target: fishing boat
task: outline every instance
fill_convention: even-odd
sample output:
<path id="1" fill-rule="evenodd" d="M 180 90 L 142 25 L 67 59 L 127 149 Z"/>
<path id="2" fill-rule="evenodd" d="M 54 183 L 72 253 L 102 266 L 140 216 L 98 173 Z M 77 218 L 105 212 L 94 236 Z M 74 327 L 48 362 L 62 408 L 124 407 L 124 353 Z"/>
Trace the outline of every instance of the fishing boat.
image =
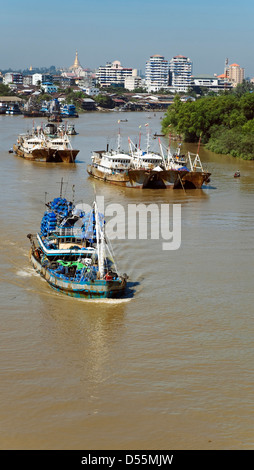
<path id="1" fill-rule="evenodd" d="M 78 117 L 78 116 L 75 105 L 71 104 L 66 104 L 61 106 L 61 110 L 60 110 L 62 118 L 63 117 L 70 117 L 75 118 L 73 117 Z"/>
<path id="2" fill-rule="evenodd" d="M 129 138 L 129 152 L 121 151 L 121 138 L 119 132 L 118 137 L 118 142 L 116 150 L 109 150 L 108 145 L 106 150 L 94 151 L 91 158 L 92 163 L 87 166 L 87 171 L 89 175 L 97 179 L 113 184 L 127 187 L 128 188 L 154 188 L 164 187 L 163 183 L 158 177 L 158 171 L 162 170 L 159 165 L 162 163 L 162 157 L 151 152 L 145 152 L 141 151 L 140 146 L 137 148 Z"/>
<path id="3" fill-rule="evenodd" d="M 76 157 L 79 152 L 79 150 L 75 149 L 73 149 L 69 138 L 67 134 L 65 133 L 62 135 L 58 135 L 58 136 L 47 139 L 47 145 L 50 151 L 51 158 L 56 162 L 72 163 L 75 161 Z"/>
<path id="4" fill-rule="evenodd" d="M 234 178 L 236 178 L 240 177 L 240 172 L 238 169 L 234 174 Z"/>
<path id="5" fill-rule="evenodd" d="M 16 145 L 13 145 L 13 149 L 16 154 L 28 160 L 44 162 L 53 162 L 57 163 L 61 162 L 68 163 L 73 163 L 75 160 L 79 150 L 72 148 L 70 140 L 66 133 L 60 136 L 51 134 L 49 128 L 45 131 L 41 128 L 39 128 L 35 131 L 34 129 L 26 134 L 19 134 Z"/>
<path id="6" fill-rule="evenodd" d="M 185 155 L 180 153 L 180 145 L 177 150 L 178 151 L 172 153 L 170 145 L 167 150 L 167 154 L 165 155 L 160 139 L 159 138 L 159 143 L 164 164 L 164 175 L 171 183 L 174 178 L 174 189 L 180 188 L 185 189 L 201 189 L 204 184 L 208 184 L 210 180 L 211 173 L 205 170 L 204 170 L 198 151 L 196 154 L 189 152 Z"/>
<path id="7" fill-rule="evenodd" d="M 18 104 L 16 102 L 15 104 L 11 104 L 11 105 L 7 107 L 6 112 L 6 114 L 13 115 L 17 115 L 21 114 L 21 111 Z"/>
<path id="8" fill-rule="evenodd" d="M 61 196 L 46 204 L 47 208 L 42 218 L 40 232 L 27 235 L 31 243 L 31 247 L 29 256 L 34 269 L 47 281 L 50 286 L 60 292 L 73 297 L 84 298 L 112 298 L 122 296 L 126 288 L 127 278 L 126 274 L 120 275 L 117 270 L 110 243 L 105 232 L 105 221 L 103 215 L 99 212 L 95 201 L 92 210 L 86 213 L 72 202 L 67 200 Z"/>
<path id="9" fill-rule="evenodd" d="M 66 131 L 67 135 L 77 135 L 76 128 L 75 130 L 75 125 L 73 124 L 68 124 L 67 127 Z"/>
<path id="10" fill-rule="evenodd" d="M 49 161 L 50 157 L 50 153 L 46 143 L 46 137 L 41 133 L 33 133 L 35 132 L 29 133 L 25 134 L 21 134 L 18 136 L 17 143 L 13 145 L 13 149 L 16 154 L 17 155 L 24 158 L 28 160 L 36 161 Z"/>
<path id="11" fill-rule="evenodd" d="M 118 144 L 116 150 L 109 150 L 107 145 L 107 151 L 97 151 L 92 154 L 92 163 L 87 166 L 87 171 L 90 176 L 114 184 L 124 186 L 128 188 L 155 189 L 172 189 L 185 188 L 197 189 L 201 188 L 203 184 L 209 182 L 210 173 L 204 171 L 198 153 L 193 160 L 192 154 L 188 153 L 188 168 L 186 158 L 179 153 L 171 155 L 170 146 L 166 156 L 159 138 L 158 140 L 160 152 L 151 151 L 150 144 L 150 133 L 148 127 L 146 147 L 142 149 L 141 144 L 141 132 L 139 135 L 139 142 L 137 146 L 128 137 L 129 151 L 125 152 L 121 150 L 120 139 L 120 131 L 118 135 Z"/>

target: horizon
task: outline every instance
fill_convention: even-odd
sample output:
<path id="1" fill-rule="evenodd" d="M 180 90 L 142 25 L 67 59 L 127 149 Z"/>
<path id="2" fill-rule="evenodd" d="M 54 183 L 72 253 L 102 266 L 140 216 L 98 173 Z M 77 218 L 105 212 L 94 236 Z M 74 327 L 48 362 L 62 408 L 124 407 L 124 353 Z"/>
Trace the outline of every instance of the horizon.
<path id="1" fill-rule="evenodd" d="M 80 63 L 83 68 L 94 70 L 108 62 L 119 60 L 122 66 L 140 70 L 144 73 L 146 61 L 153 55 L 160 54 L 168 61 L 177 54 L 188 56 L 193 64 L 193 75 L 219 75 L 224 72 L 225 61 L 227 57 L 230 64 L 235 62 L 245 69 L 245 77 L 254 77 L 254 67 L 251 49 L 253 39 L 252 16 L 254 5 L 248 0 L 243 0 L 239 12 L 239 2 L 226 0 L 222 3 L 216 0 L 211 5 L 205 4 L 199 0 L 194 0 L 191 4 L 186 0 L 180 0 L 177 5 L 169 0 L 159 0 L 155 2 L 151 0 L 129 0 L 128 4 L 121 4 L 116 0 L 95 0 L 92 4 L 86 1 L 74 0 L 71 5 L 65 0 L 56 0 L 53 5 L 49 0 L 45 0 L 42 11 L 34 11 L 34 3 L 30 0 L 25 0 L 21 3 L 15 0 L 10 4 L 2 5 L 2 24 L 0 35 L 2 44 L 7 43 L 7 47 L 0 53 L 0 70 L 25 70 L 31 68 L 49 68 L 53 64 L 57 69 L 70 67 L 73 63 L 77 49 Z"/>

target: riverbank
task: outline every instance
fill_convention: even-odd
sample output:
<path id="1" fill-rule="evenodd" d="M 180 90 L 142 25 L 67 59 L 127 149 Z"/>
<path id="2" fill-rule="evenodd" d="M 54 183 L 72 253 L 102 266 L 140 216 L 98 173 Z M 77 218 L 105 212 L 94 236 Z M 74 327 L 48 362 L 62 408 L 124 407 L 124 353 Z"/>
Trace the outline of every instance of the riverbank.
<path id="1" fill-rule="evenodd" d="M 181 102 L 180 98 L 176 97 L 173 104 L 167 111 L 165 117 L 162 122 L 162 130 L 168 134 L 169 130 L 182 136 L 183 141 L 188 142 L 198 142 L 201 138 L 201 142 L 210 150 L 216 153 L 221 154 L 230 155 L 239 159 L 250 160 L 254 160 L 254 94 L 248 92 L 239 97 L 235 94 L 224 95 L 220 96 L 209 96 L 185 103 Z"/>

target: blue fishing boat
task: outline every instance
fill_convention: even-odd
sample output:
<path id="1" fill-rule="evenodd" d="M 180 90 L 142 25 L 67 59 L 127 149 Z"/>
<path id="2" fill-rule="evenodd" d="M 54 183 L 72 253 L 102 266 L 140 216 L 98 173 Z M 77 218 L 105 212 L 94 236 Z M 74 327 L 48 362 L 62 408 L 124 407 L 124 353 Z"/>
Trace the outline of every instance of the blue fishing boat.
<path id="1" fill-rule="evenodd" d="M 77 114 L 75 105 L 71 104 L 66 104 L 61 107 L 61 116 L 64 117 L 78 117 L 78 114 Z"/>
<path id="2" fill-rule="evenodd" d="M 46 204 L 47 208 L 42 218 L 40 232 L 26 235 L 31 241 L 30 260 L 35 269 L 54 289 L 70 296 L 81 298 L 110 298 L 122 296 L 126 288 L 127 274 L 120 275 L 117 270 L 110 244 L 105 232 L 105 221 L 103 215 L 99 212 L 95 201 L 92 210 L 86 213 L 71 202 L 61 196 Z"/>

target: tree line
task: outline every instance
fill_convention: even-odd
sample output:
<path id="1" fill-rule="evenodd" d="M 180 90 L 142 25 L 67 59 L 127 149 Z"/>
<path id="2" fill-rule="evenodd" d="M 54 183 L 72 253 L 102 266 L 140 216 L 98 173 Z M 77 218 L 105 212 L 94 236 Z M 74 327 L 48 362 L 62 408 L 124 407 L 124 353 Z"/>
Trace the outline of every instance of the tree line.
<path id="1" fill-rule="evenodd" d="M 210 96 L 202 97 L 194 101 L 181 102 L 180 96 L 176 96 L 173 103 L 168 109 L 162 123 L 162 129 L 163 133 L 167 134 L 171 133 L 180 135 L 185 142 L 196 142 L 201 138 L 201 142 L 210 150 L 216 153 L 227 154 L 237 157 L 249 160 L 254 160 L 254 92 L 250 91 L 239 92 L 240 88 L 232 93 L 226 93 L 220 96 Z"/>

